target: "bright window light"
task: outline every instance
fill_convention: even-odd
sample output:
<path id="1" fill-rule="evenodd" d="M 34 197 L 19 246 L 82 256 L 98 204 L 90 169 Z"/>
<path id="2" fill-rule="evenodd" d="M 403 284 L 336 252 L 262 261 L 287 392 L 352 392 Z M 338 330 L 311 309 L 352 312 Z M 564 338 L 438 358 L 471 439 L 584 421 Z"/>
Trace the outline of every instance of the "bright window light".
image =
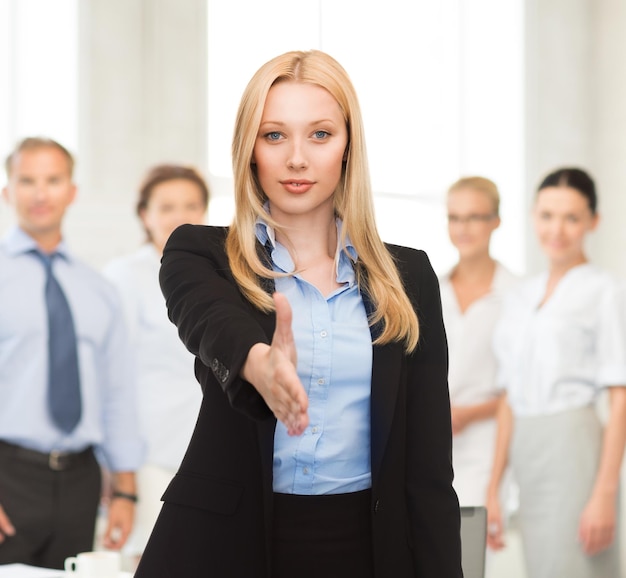
<path id="1" fill-rule="evenodd" d="M 72 151 L 76 151 L 78 136 L 78 45 L 77 39 L 78 1 L 72 0 L 0 0 L 0 151 L 5 157 L 18 140 L 26 136 L 46 136 L 59 141 Z"/>

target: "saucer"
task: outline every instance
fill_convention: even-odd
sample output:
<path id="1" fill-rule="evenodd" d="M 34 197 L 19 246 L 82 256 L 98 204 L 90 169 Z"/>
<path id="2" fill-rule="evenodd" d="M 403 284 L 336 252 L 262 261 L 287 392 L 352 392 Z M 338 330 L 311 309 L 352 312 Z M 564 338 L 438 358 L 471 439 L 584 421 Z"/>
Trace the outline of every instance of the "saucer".
<path id="1" fill-rule="evenodd" d="M 120 572 L 117 576 L 116 578 L 133 578 L 133 573 L 131 572 Z M 81 576 L 75 572 L 64 572 L 63 574 L 63 578 L 74 578 L 77 576 Z"/>

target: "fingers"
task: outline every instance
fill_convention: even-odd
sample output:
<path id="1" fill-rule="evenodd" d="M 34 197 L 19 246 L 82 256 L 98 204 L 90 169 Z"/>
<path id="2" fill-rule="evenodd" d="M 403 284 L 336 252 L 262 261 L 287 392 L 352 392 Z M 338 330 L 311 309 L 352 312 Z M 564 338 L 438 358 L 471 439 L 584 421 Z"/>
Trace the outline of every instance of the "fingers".
<path id="1" fill-rule="evenodd" d="M 123 547 L 130 533 L 133 523 L 135 507 L 133 503 L 127 500 L 117 499 L 113 499 L 109 506 L 109 515 L 108 524 L 103 539 L 103 544 L 106 548 L 118 550 Z"/>
<path id="2" fill-rule="evenodd" d="M 584 553 L 590 556 L 596 555 L 611 546 L 615 538 L 615 530 L 614 526 L 594 526 L 586 524 L 582 524 L 579 533 L 579 540 Z"/>
<path id="3" fill-rule="evenodd" d="M 504 534 L 502 525 L 500 521 L 496 521 L 488 523 L 487 534 L 487 543 L 488 547 L 494 550 L 499 550 L 505 547 Z"/>
<path id="4" fill-rule="evenodd" d="M 488 517 L 487 522 L 487 544 L 490 549 L 495 550 L 499 550 L 505 547 L 503 522 L 498 498 L 493 497 L 489 497 L 487 504 Z"/>
<path id="5" fill-rule="evenodd" d="M 0 504 L 0 543 L 4 542 L 7 536 L 11 536 L 15 535 L 15 529 L 12 524 L 8 516 Z"/>
<path id="6" fill-rule="evenodd" d="M 270 388 L 269 395 L 264 396 L 277 419 L 283 423 L 288 431 L 289 435 L 301 435 L 307 426 L 309 421 L 307 412 L 308 408 L 308 398 L 298 377 L 295 367 L 289 362 L 285 360 L 274 372 Z"/>
<path id="7" fill-rule="evenodd" d="M 276 325 L 272 343 L 280 347 L 294 347 L 294 342 L 292 330 L 292 314 L 291 307 L 286 297 L 282 293 L 274 292 L 273 297 L 276 309 Z"/>
<path id="8" fill-rule="evenodd" d="M 273 357 L 276 361 L 272 383 L 273 389 L 274 407 L 270 406 L 278 420 L 284 423 L 290 435 L 301 435 L 308 425 L 308 398 L 298 377 L 296 369 L 297 358 L 295 343 L 292 330 L 292 312 L 291 307 L 285 295 L 275 291 L 273 295 L 276 311 L 276 325 L 271 347 Z M 280 358 L 284 355 L 285 359 Z"/>
<path id="9" fill-rule="evenodd" d="M 260 343 L 252 345 L 242 369 L 242 377 L 255 387 L 277 419 L 284 424 L 290 435 L 301 435 L 308 425 L 308 398 L 297 373 L 297 361 L 296 348 L 292 330 L 292 312 L 287 298 L 278 292 L 273 295 L 276 308 L 276 325 L 271 345 Z"/>

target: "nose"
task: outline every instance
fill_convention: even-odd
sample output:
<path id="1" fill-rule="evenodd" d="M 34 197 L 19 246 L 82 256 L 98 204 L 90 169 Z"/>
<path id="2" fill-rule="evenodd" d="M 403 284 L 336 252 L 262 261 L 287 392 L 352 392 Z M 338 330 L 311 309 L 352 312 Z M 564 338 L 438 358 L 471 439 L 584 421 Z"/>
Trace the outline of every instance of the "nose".
<path id="1" fill-rule="evenodd" d="M 291 145 L 287 161 L 287 165 L 289 169 L 296 170 L 300 170 L 305 168 L 309 165 L 305 155 L 303 143 L 298 140 L 294 140 Z"/>
<path id="2" fill-rule="evenodd" d="M 47 195 L 48 189 L 48 188 L 45 183 L 37 183 L 35 187 L 34 188 L 34 197 L 37 201 L 41 201 L 45 199 Z"/>
<path id="3" fill-rule="evenodd" d="M 191 223 L 193 220 L 193 213 L 189 209 L 183 208 L 177 210 L 173 215 L 172 222 L 175 228 L 183 224 Z"/>
<path id="4" fill-rule="evenodd" d="M 565 228 L 565 222 L 561 219 L 554 219 L 551 230 L 554 235 L 556 236 L 560 236 L 563 232 Z"/>

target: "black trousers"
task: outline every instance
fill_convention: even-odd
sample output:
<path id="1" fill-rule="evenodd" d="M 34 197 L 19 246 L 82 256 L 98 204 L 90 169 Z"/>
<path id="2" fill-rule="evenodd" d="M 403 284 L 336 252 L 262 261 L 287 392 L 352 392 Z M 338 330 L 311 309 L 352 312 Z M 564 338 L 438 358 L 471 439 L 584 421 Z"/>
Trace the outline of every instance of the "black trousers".
<path id="1" fill-rule="evenodd" d="M 96 521 L 101 489 L 101 472 L 100 467 L 91 449 L 79 453 L 59 456 L 44 454 L 0 441 L 0 502 L 16 530 L 16 534 L 0 545 L 0 564 L 19 563 L 52 568 L 62 568 L 65 558 L 93 548 Z"/>
<path id="2" fill-rule="evenodd" d="M 373 578 L 371 520 L 371 490 L 354 493 L 316 496 L 305 496 L 282 494 L 274 494 L 272 578 L 345 578 L 350 577 Z"/>

